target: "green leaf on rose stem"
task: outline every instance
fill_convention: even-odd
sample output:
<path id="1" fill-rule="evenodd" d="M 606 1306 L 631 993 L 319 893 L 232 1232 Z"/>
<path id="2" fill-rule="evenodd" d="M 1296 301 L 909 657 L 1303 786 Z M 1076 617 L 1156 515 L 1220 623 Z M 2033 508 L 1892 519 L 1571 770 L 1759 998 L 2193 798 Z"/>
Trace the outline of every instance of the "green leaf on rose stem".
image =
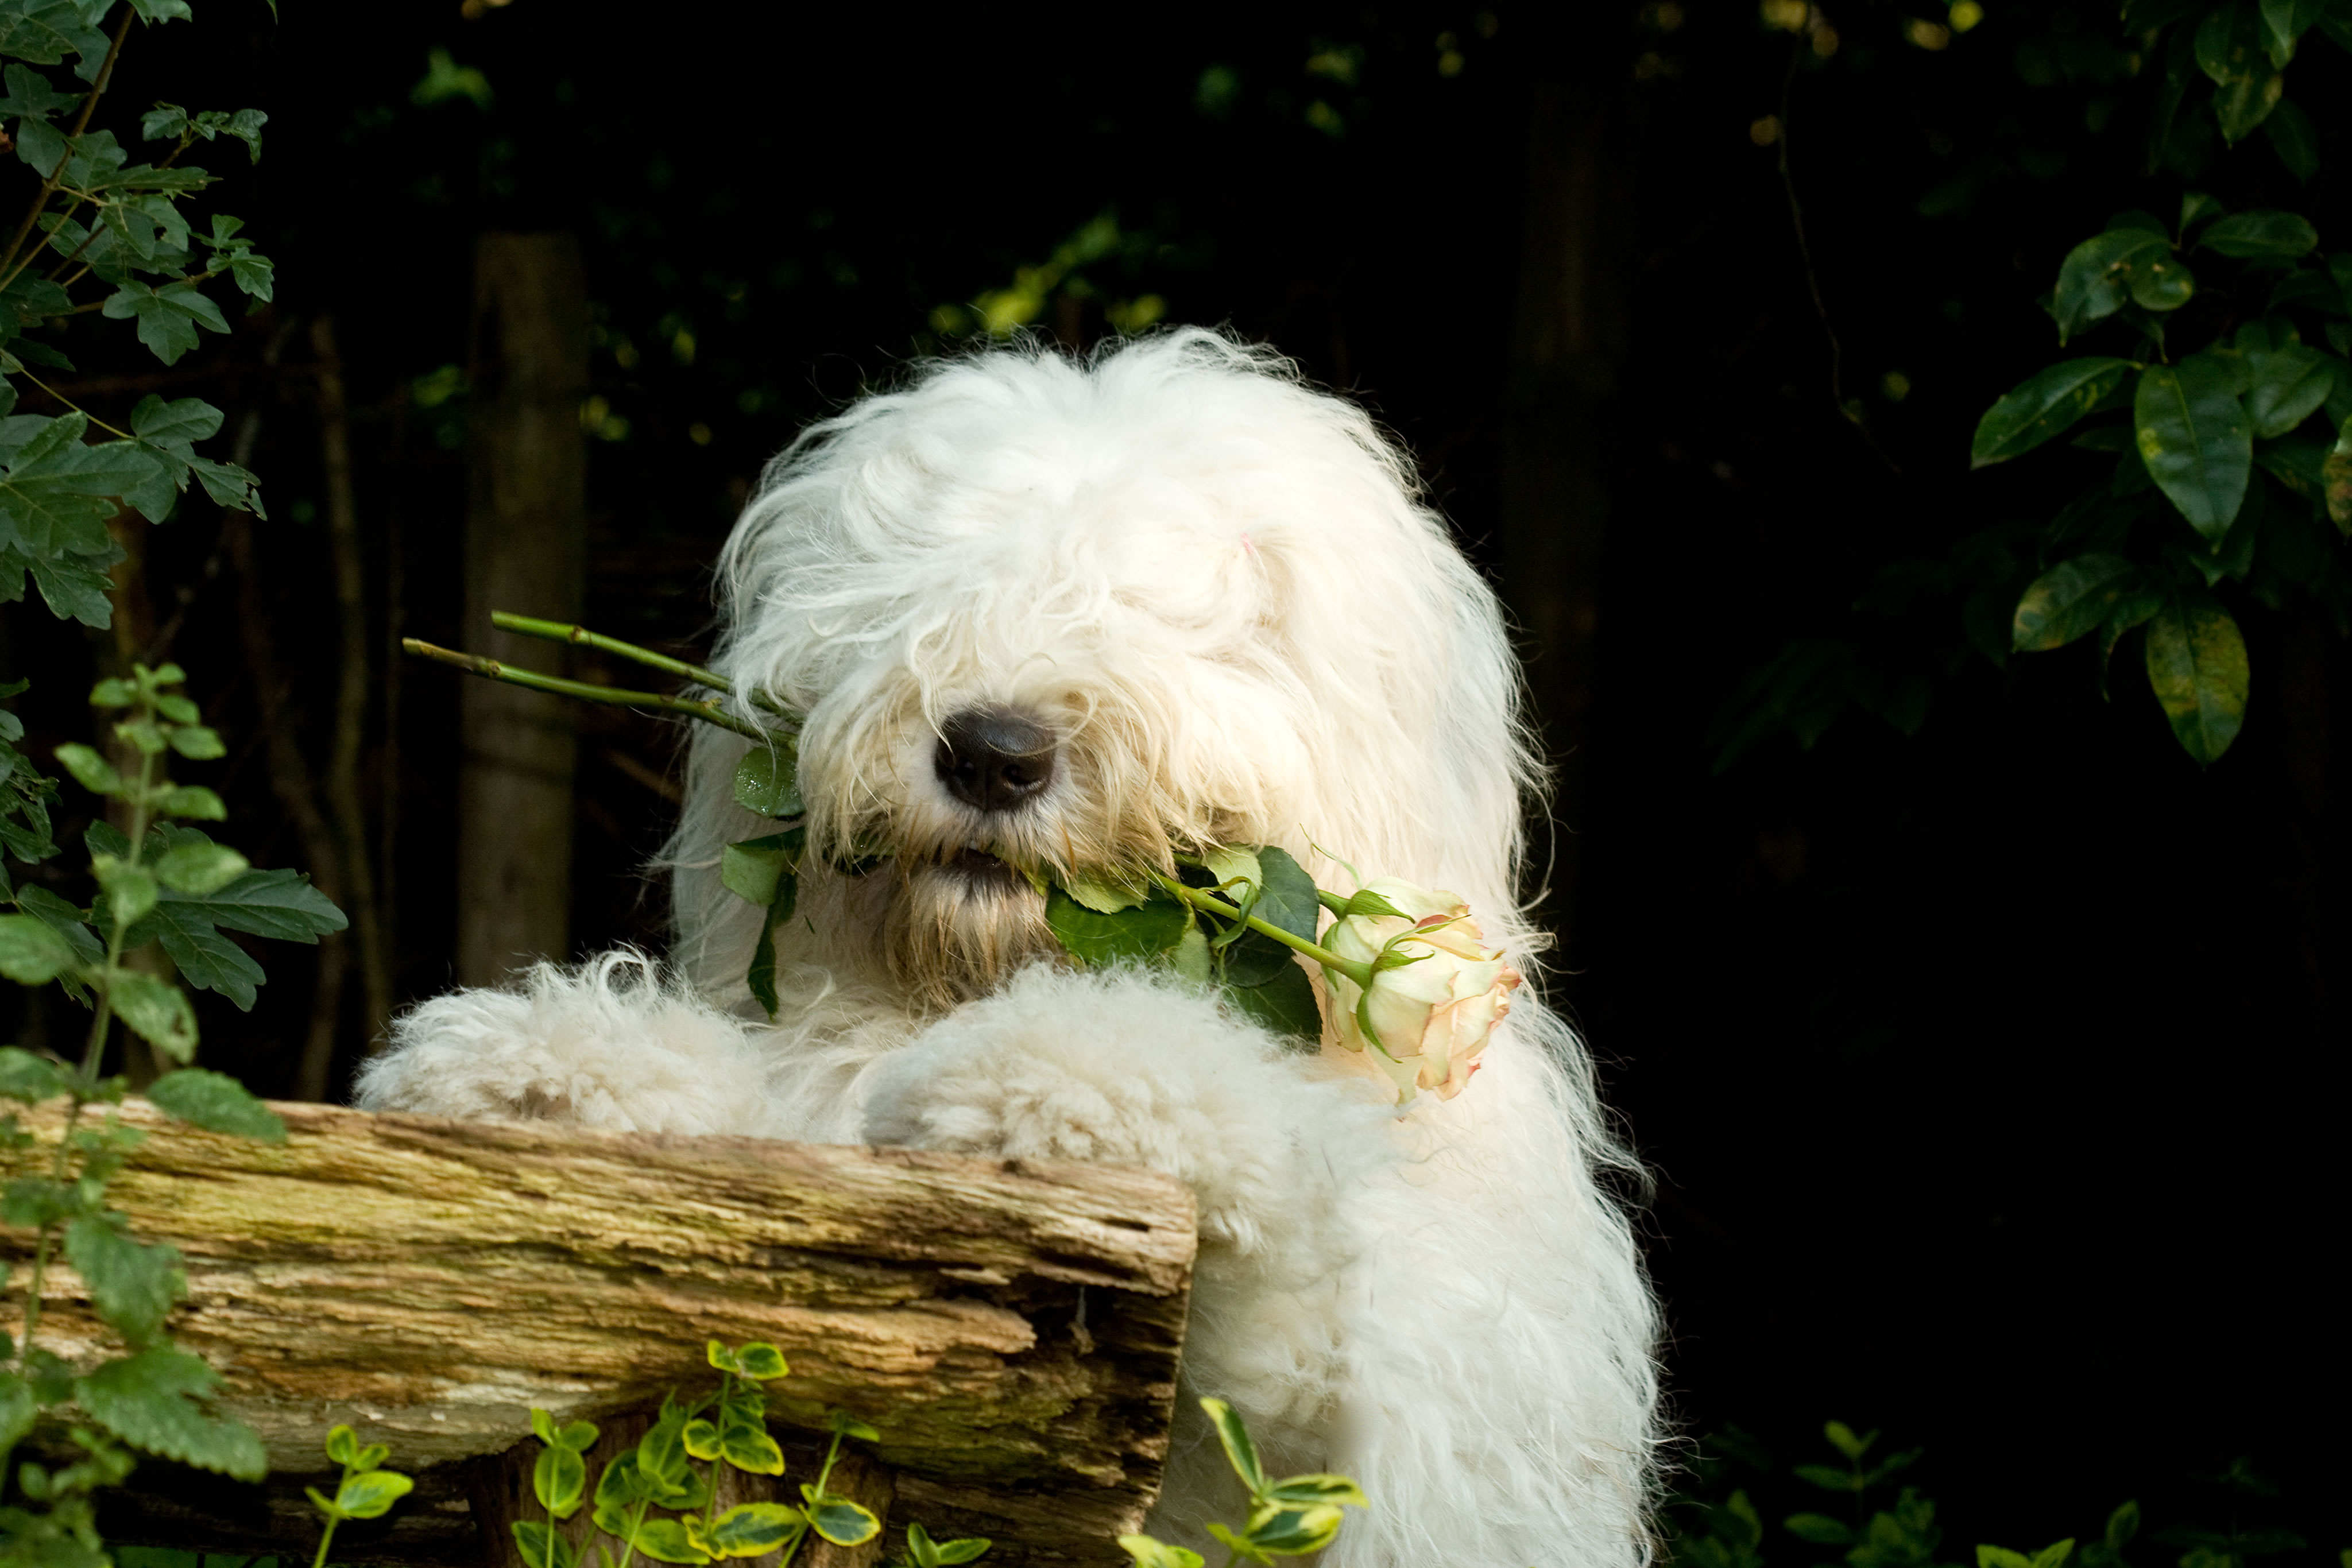
<path id="1" fill-rule="evenodd" d="M 2287 434 L 2324 405 L 2336 384 L 2337 361 L 2323 351 L 2296 344 L 2266 350 L 2257 350 L 2248 353 L 2251 385 L 2244 400 L 2255 437 L 2267 440 Z"/>
<path id="2" fill-rule="evenodd" d="M 807 1527 L 801 1511 L 782 1503 L 763 1501 L 740 1504 L 725 1511 L 711 1521 L 701 1543 L 721 1559 L 757 1557 L 780 1550 Z"/>
<path id="3" fill-rule="evenodd" d="M 1190 908 L 1165 896 L 1116 914 L 1100 914 L 1086 907 L 1058 885 L 1048 893 L 1046 913 L 1047 925 L 1066 950 L 1088 967 L 1103 967 L 1124 961 L 1142 961 L 1156 958 L 1173 947 L 1192 923 Z"/>
<path id="4" fill-rule="evenodd" d="M 1320 906 L 1313 879 L 1286 851 L 1270 845 L 1257 851 L 1264 875 L 1264 890 L 1252 914 L 1273 926 L 1312 942 L 1318 934 Z"/>
<path id="5" fill-rule="evenodd" d="M 341 1483 L 335 1499 L 336 1509 L 351 1519 L 373 1519 L 381 1517 L 414 1488 L 414 1479 L 405 1474 L 377 1469 L 350 1477 Z"/>
<path id="6" fill-rule="evenodd" d="M 82 1279 L 97 1315 L 134 1347 L 143 1346 L 160 1334 L 168 1314 L 187 1292 L 181 1255 L 170 1246 L 142 1244 L 128 1234 L 119 1215 L 85 1215 L 68 1225 L 65 1240 L 67 1258 Z"/>
<path id="7" fill-rule="evenodd" d="M 796 741 L 789 734 L 772 734 L 767 746 L 755 743 L 738 766 L 732 786 L 736 801 L 756 814 L 774 819 L 795 817 L 804 810 L 798 787 Z"/>
<path id="8" fill-rule="evenodd" d="M 1091 878 L 1082 873 L 1074 873 L 1059 879 L 1061 885 L 1072 899 L 1087 909 L 1101 915 L 1115 915 L 1139 906 L 1152 897 L 1155 892 L 1149 881 L 1139 879 L 1134 883 L 1107 882 Z"/>
<path id="9" fill-rule="evenodd" d="M 198 344 L 199 327 L 226 335 L 230 328 L 219 309 L 193 282 L 178 281 L 158 288 L 136 281 L 125 283 L 103 303 L 102 315 L 112 319 L 136 319 L 138 339 L 167 367 Z"/>
<path id="10" fill-rule="evenodd" d="M 110 981 L 109 998 L 117 1016 L 130 1028 L 174 1061 L 184 1064 L 192 1060 L 198 1041 L 197 1023 L 186 995 L 174 986 L 144 973 L 117 969 Z"/>
<path id="11" fill-rule="evenodd" d="M 797 878 L 781 875 L 772 902 L 767 907 L 746 976 L 747 988 L 772 1019 L 776 1015 L 779 1000 L 775 984 L 776 958 L 773 936 L 780 925 L 791 918 L 796 906 Z"/>
<path id="12" fill-rule="evenodd" d="M 0 915 L 0 975 L 26 986 L 45 984 L 76 966 L 79 958 L 71 944 L 46 921 L 31 914 Z"/>
<path id="13" fill-rule="evenodd" d="M 2308 183 L 2320 169 L 2318 135 L 2315 124 L 2296 102 L 2283 99 L 2275 106 L 2263 128 L 2281 161 L 2301 183 Z"/>
<path id="14" fill-rule="evenodd" d="M 2179 592 L 2147 622 L 2146 658 L 2150 684 L 2181 746 L 2199 762 L 2210 765 L 2227 750 L 2242 727 L 2249 685 L 2249 666 L 2243 636 L 2229 613 L 2207 594 L 2198 591 Z"/>
<path id="15" fill-rule="evenodd" d="M 1118 1536 L 1118 1543 L 1132 1558 L 1139 1568 L 1203 1568 L 1204 1559 L 1201 1554 L 1189 1549 L 1162 1542 L 1152 1537 L 1139 1533 Z"/>
<path id="16" fill-rule="evenodd" d="M 789 1369 L 788 1362 L 775 1344 L 765 1342 L 749 1342 L 736 1348 L 734 1354 L 736 1364 L 733 1369 L 740 1375 L 760 1382 L 766 1382 L 787 1375 Z"/>
<path id="17" fill-rule="evenodd" d="M 721 884 L 752 904 L 766 907 L 776 903 L 781 883 L 794 876 L 805 840 L 805 828 L 796 827 L 784 831 L 729 844 L 722 850 Z"/>
<path id="18" fill-rule="evenodd" d="M 1851 1545 L 1856 1538 L 1852 1527 L 1835 1519 L 1817 1513 L 1805 1512 L 1789 1516 L 1783 1522 L 1783 1527 L 1801 1540 L 1815 1544 L 1840 1546 Z"/>
<path id="19" fill-rule="evenodd" d="M 1208 1416 L 1232 1468 L 1253 1495 L 1263 1492 L 1268 1482 L 1261 1459 L 1243 1421 L 1228 1402 L 1214 1398 L 1202 1398 L 1199 1406 Z"/>
<path id="20" fill-rule="evenodd" d="M 2019 456 L 2062 434 L 2119 387 L 2138 368 L 2130 361 L 2108 358 L 2083 358 L 2050 366 L 1998 400 L 1979 419 L 1971 446 L 1971 467 L 1981 467 Z"/>
<path id="21" fill-rule="evenodd" d="M 1221 846 L 1204 850 L 1200 857 L 1202 865 L 1214 877 L 1226 896 L 1238 904 L 1246 904 L 1264 885 L 1265 874 L 1259 854 L 1246 847 Z"/>
<path id="22" fill-rule="evenodd" d="M 564 1533 L 552 1530 L 544 1521 L 510 1521 L 510 1528 L 520 1562 L 530 1568 L 579 1568 L 577 1551 Z"/>
<path id="23" fill-rule="evenodd" d="M 159 1076 L 145 1092 L 150 1102 L 173 1119 L 214 1132 L 278 1145 L 287 1142 L 287 1128 L 282 1119 L 233 1077 L 205 1069 L 184 1068 Z"/>
<path id="24" fill-rule="evenodd" d="M 2089 552 L 2059 564 L 2035 580 L 2020 599 L 2012 620 L 2012 648 L 2018 652 L 2050 651 L 2095 631 L 2139 570 L 2133 562 L 2113 554 Z"/>
<path id="25" fill-rule="evenodd" d="M 2076 246 L 2062 262 L 2052 305 L 2063 344 L 2095 322 L 2117 312 L 2128 299 L 2152 310 L 2170 310 L 2194 295 L 2194 278 L 2176 256 L 2170 239 L 2153 229 L 2126 228 L 2107 231 Z"/>
<path id="26" fill-rule="evenodd" d="M 2320 240 L 2314 225 L 2301 214 L 2277 210 L 2262 210 L 2236 214 L 2217 222 L 2204 231 L 2198 246 L 2226 256 L 2241 259 L 2269 258 L 2292 259 L 2304 256 L 2316 247 Z"/>
<path id="27" fill-rule="evenodd" d="M 1171 966 L 1178 975 L 1199 985 L 1206 986 L 1212 982 L 1212 956 L 1207 936 L 1195 920 L 1186 925 L 1170 956 Z"/>
<path id="28" fill-rule="evenodd" d="M 36 1105 L 68 1092 L 68 1087 L 57 1063 L 15 1045 L 0 1047 L 0 1098 L 11 1099 L 28 1105 Z M 14 916 L 4 919 L 28 917 Z"/>
<path id="29" fill-rule="evenodd" d="M 212 1416 L 196 1401 L 216 1390 L 220 1380 L 200 1358 L 167 1346 L 156 1346 L 103 1364 L 73 1381 L 73 1399 L 95 1422 L 134 1448 L 241 1479 L 258 1481 L 268 1471 L 268 1457 L 259 1438 L 248 1427 Z"/>
<path id="30" fill-rule="evenodd" d="M 1223 999 L 1234 1009 L 1272 1033 L 1293 1041 L 1298 1049 L 1310 1053 L 1319 1049 L 1324 1024 L 1312 981 L 1300 963 L 1289 961 L 1269 979 L 1255 987 L 1228 986 L 1223 993 Z"/>
<path id="31" fill-rule="evenodd" d="M 2206 16 L 2193 37 L 2196 63 L 2216 85 L 2212 104 L 2225 141 L 2233 145 L 2259 127 L 2283 96 L 2284 80 L 2264 49 L 2262 25 L 2252 6 L 2234 5 L 2216 9 Z"/>
<path id="32" fill-rule="evenodd" d="M 872 1539 L 881 1529 L 880 1521 L 873 1512 L 860 1504 L 845 1499 L 827 1497 L 813 1500 L 806 1511 L 810 1523 L 818 1534 L 825 1540 L 838 1546 L 855 1546 Z"/>
<path id="33" fill-rule="evenodd" d="M 2208 351 L 2190 355 L 2176 366 L 2152 366 L 2141 374 L 2134 404 L 2137 448 L 2151 477 L 2197 531 L 2211 541 L 2224 535 L 2242 504 L 2252 465 L 2252 426 L 2234 390 L 2234 373 L 2217 355 Z"/>

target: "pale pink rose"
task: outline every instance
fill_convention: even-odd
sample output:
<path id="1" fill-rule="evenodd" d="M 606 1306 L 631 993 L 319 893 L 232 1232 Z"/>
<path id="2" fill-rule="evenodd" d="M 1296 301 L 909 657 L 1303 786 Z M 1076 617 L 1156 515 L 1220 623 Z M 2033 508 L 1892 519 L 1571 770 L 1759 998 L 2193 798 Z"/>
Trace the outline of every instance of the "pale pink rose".
<path id="1" fill-rule="evenodd" d="M 1392 915 L 1353 915 L 1340 917 L 1321 938 L 1322 945 L 1343 957 L 1371 966 L 1386 952 L 1412 961 L 1375 971 L 1368 998 L 1348 976 L 1326 970 L 1334 1012 L 1335 1035 L 1348 1050 L 1365 1051 L 1397 1086 L 1401 1103 L 1423 1088 L 1449 1100 L 1465 1087 L 1496 1026 L 1509 1011 L 1509 994 L 1523 977 L 1487 946 L 1459 896 L 1385 877 L 1364 884 L 1402 913 Z"/>

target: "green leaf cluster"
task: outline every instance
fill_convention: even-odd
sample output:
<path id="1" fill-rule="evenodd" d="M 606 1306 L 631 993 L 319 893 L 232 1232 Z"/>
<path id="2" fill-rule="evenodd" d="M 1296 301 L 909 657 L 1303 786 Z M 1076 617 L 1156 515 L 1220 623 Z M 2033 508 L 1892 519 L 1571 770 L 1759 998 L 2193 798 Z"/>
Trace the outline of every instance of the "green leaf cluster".
<path id="1" fill-rule="evenodd" d="M 1207 1531 L 1229 1551 L 1228 1563 L 1240 1560 L 1271 1568 L 1276 1557 L 1308 1555 L 1325 1549 L 1336 1539 L 1344 1521 L 1344 1508 L 1369 1506 L 1359 1485 L 1348 1477 L 1323 1472 L 1274 1479 L 1268 1475 L 1242 1419 L 1227 1401 L 1204 1397 L 1199 1404 L 1208 1416 L 1232 1468 L 1249 1491 L 1249 1511 L 1240 1528 L 1212 1521 Z M 1140 1568 L 1202 1568 L 1202 1554 L 1140 1533 L 1119 1536 L 1118 1543 Z"/>
<path id="2" fill-rule="evenodd" d="M 380 1518 L 415 1488 L 412 1477 L 382 1468 L 390 1456 L 389 1447 L 380 1443 L 361 1446 L 353 1429 L 346 1424 L 331 1427 L 323 1446 L 328 1458 L 341 1467 L 341 1475 L 332 1496 L 316 1488 L 305 1488 L 308 1498 L 325 1522 L 313 1568 L 325 1568 L 335 1529 L 346 1520 L 370 1520 Z"/>
<path id="3" fill-rule="evenodd" d="M 533 1431 L 544 1447 L 533 1465 L 533 1490 L 546 1518 L 510 1524 L 518 1550 L 530 1568 L 580 1568 L 581 1548 L 560 1526 L 587 1506 L 596 1530 L 622 1544 L 617 1558 L 610 1546 L 599 1544 L 600 1568 L 626 1568 L 637 1555 L 660 1563 L 696 1564 L 781 1552 L 785 1564 L 811 1535 L 845 1547 L 864 1543 L 879 1532 L 880 1521 L 868 1509 L 827 1489 L 845 1438 L 877 1439 L 874 1428 L 838 1413 L 832 1419 L 832 1445 L 814 1481 L 800 1485 L 800 1504 L 759 1500 L 719 1511 L 715 1504 L 720 1464 L 753 1475 L 782 1477 L 787 1469 L 782 1450 L 767 1429 L 765 1384 L 789 1375 L 788 1363 L 775 1345 L 757 1342 L 731 1347 L 715 1339 L 707 1344 L 708 1363 L 721 1375 L 719 1388 L 690 1403 L 667 1398 L 655 1423 L 635 1446 L 608 1458 L 591 1490 L 586 1459 L 601 1435 L 593 1424 L 577 1421 L 559 1427 L 547 1411 L 532 1410 Z M 988 1545 L 980 1542 L 948 1543 L 965 1552 L 937 1561 L 968 1563 Z"/>

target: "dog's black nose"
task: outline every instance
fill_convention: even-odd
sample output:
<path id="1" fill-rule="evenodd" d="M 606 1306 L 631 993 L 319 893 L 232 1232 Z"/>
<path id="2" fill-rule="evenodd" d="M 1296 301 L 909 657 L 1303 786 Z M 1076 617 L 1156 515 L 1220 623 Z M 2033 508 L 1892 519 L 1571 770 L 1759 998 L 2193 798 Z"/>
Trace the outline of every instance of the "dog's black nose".
<path id="1" fill-rule="evenodd" d="M 1046 727 L 1016 712 L 1003 708 L 983 708 L 957 715 L 945 725 L 935 755 L 936 772 L 951 795 L 980 810 L 994 812 L 1016 809 L 1044 790 L 1053 778 L 1055 747 L 1054 736 Z"/>

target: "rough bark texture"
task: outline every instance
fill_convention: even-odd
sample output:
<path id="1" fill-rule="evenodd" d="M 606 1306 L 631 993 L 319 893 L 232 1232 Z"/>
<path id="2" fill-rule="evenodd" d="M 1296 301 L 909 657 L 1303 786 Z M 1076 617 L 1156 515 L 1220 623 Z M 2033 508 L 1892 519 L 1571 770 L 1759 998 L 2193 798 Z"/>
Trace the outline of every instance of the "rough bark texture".
<path id="1" fill-rule="evenodd" d="M 477 247 L 464 643 L 467 651 L 542 670 L 562 667 L 560 648 L 492 630 L 490 612 L 503 610 L 570 622 L 579 618 L 583 575 L 585 449 L 579 412 L 587 390 L 588 307 L 583 262 L 569 235 L 490 234 Z M 534 959 L 566 956 L 576 736 L 570 705 L 508 685 L 462 682 L 457 978 L 465 986 L 490 985 Z"/>
<path id="2" fill-rule="evenodd" d="M 146 1497 L 117 1511 L 120 1538 L 247 1550 L 313 1540 L 298 1500 L 329 1426 L 348 1421 L 422 1482 L 395 1521 L 337 1536 L 338 1558 L 482 1561 L 467 1499 L 528 1486 L 530 1407 L 566 1419 L 627 1420 L 675 1388 L 706 1385 L 705 1339 L 774 1341 L 793 1367 L 770 1391 L 772 1419 L 810 1432 L 835 1407 L 873 1424 L 902 1512 L 940 1533 L 979 1531 L 1003 1542 L 992 1563 L 1120 1561 L 1111 1537 L 1138 1521 L 1159 1484 L 1195 1245 L 1190 1193 L 1153 1174 L 1070 1163 L 997 1162 L 912 1151 L 601 1133 L 547 1124 L 466 1124 L 286 1103 L 289 1144 L 266 1146 L 176 1127 L 135 1100 L 124 1117 L 155 1133 L 113 1186 L 136 1234 L 184 1252 L 191 1300 L 173 1320 L 179 1341 L 225 1374 L 229 1410 L 259 1430 L 281 1475 L 263 1491 L 142 1467 Z M 96 1354 L 100 1336 L 71 1270 L 51 1266 L 41 1343 L 72 1358 Z M 805 1450 L 784 1484 L 814 1479 Z M 23 1256 L 27 1238 L 0 1230 L 0 1244 Z"/>

